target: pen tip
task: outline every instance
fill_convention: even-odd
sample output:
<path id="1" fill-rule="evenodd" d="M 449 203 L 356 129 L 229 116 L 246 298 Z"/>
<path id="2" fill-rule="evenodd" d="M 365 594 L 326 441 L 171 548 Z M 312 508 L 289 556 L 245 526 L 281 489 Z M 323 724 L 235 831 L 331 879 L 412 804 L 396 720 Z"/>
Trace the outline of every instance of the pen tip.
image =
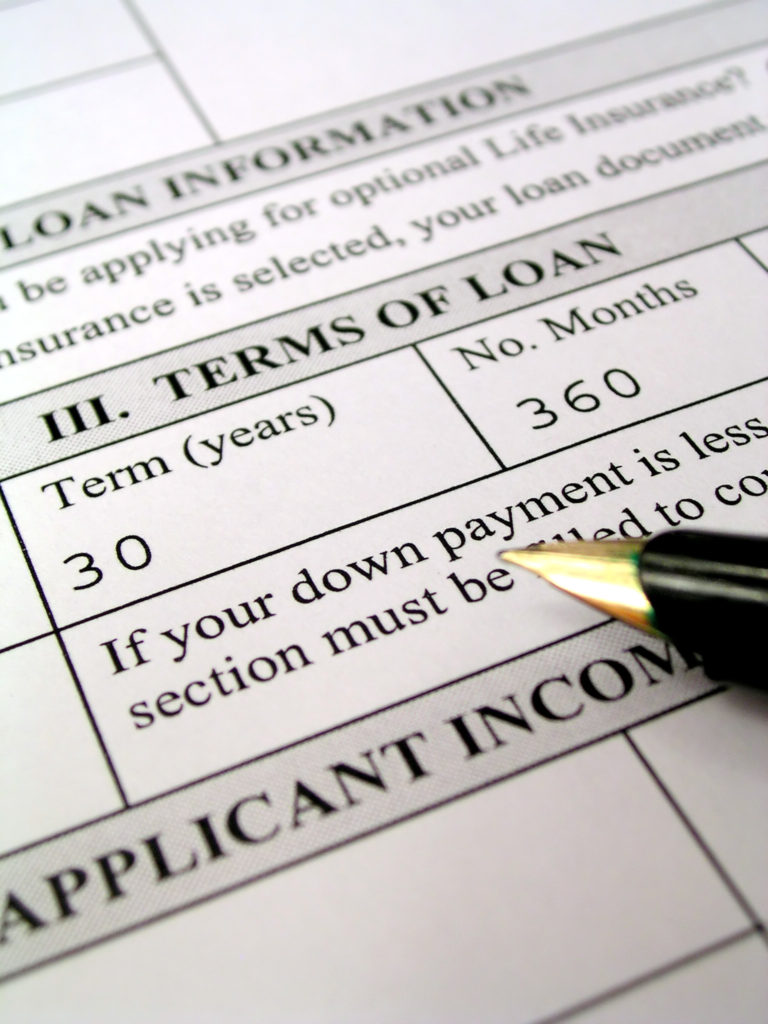
<path id="1" fill-rule="evenodd" d="M 531 559 L 530 555 L 535 554 L 535 549 L 505 549 L 498 552 L 498 557 L 507 562 L 515 564 L 529 569 L 531 563 L 536 561 L 536 558 Z"/>
<path id="2" fill-rule="evenodd" d="M 642 545 L 635 541 L 577 541 L 560 543 L 544 543 L 521 549 L 506 549 L 498 552 L 502 560 L 534 573 L 559 589 L 615 617 L 647 630 L 651 628 L 652 610 L 639 581 L 637 555 Z"/>

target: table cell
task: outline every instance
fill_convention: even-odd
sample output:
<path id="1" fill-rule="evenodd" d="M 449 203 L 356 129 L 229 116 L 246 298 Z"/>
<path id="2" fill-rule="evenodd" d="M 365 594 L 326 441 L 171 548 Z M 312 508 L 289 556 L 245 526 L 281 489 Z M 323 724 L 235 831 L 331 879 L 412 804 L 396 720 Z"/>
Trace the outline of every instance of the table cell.
<path id="1" fill-rule="evenodd" d="M 742 687 L 634 730 L 633 737 L 666 786 L 730 876 L 763 921 L 768 919 L 768 781 L 768 750 L 765 745 L 768 726 L 768 695 Z"/>
<path id="2" fill-rule="evenodd" d="M 406 350 L 242 403 L 20 477 L 8 484 L 9 500 L 54 612 L 71 622 L 369 516 L 494 470 L 498 465 L 413 350 Z"/>
<path id="3" fill-rule="evenodd" d="M 420 346 L 421 351 L 507 465 L 515 465 L 579 441 L 708 397 L 766 375 L 765 324 L 768 319 L 768 280 L 763 270 L 734 242 L 721 247 L 668 262 L 582 290 Z M 512 269 L 519 275 L 535 273 L 522 265 Z"/>
<path id="4" fill-rule="evenodd" d="M 33 841 L 121 807 L 116 788 L 100 747 L 56 640 L 50 637 L 0 655 L 0 743 L 3 753 L 0 771 L 0 849 L 5 850 Z"/>
<path id="5" fill-rule="evenodd" d="M 0 25 L 3 37 L 4 59 L 0 67 L 0 95 L 34 87 L 151 53 L 151 49 L 125 7 L 116 0 L 47 0 L 5 9 L 0 15 Z"/>

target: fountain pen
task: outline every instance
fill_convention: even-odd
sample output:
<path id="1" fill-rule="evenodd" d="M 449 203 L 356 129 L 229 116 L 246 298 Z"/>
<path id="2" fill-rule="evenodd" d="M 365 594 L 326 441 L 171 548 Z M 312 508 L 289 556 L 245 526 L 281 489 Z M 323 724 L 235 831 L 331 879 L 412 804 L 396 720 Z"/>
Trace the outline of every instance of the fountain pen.
<path id="1" fill-rule="evenodd" d="M 711 679 L 746 683 L 768 690 L 768 538 L 702 531 L 674 530 L 660 533 L 647 540 L 611 540 L 550 543 L 499 552 L 501 559 L 532 571 L 560 589 L 633 626 L 665 638 L 700 657 L 704 671 Z"/>

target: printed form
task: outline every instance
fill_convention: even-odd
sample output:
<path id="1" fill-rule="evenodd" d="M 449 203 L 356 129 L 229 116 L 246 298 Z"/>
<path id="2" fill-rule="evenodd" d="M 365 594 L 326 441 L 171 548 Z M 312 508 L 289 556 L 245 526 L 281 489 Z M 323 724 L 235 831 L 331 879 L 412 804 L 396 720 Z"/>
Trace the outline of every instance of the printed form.
<path id="1" fill-rule="evenodd" d="M 2 847 L 0 994 L 6 1021 L 138 1020 L 301 1022 L 764 1021 L 768 1005 L 767 698 L 707 680 L 693 655 L 616 623 L 496 559 L 499 549 L 555 539 L 644 536 L 677 526 L 764 532 L 768 523 L 768 119 L 768 11 L 757 0 L 697 5 L 416 5 L 187 5 L 175 0 L 43 0 L 1 5 L 0 376 Z"/>

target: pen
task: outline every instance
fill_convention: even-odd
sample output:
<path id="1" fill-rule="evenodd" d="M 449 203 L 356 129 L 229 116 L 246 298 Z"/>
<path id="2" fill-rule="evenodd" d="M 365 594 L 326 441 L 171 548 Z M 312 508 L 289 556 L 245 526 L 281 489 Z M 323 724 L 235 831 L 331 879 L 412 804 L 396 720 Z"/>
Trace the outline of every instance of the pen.
<path id="1" fill-rule="evenodd" d="M 562 590 L 634 626 L 663 637 L 701 657 L 704 670 L 711 679 L 742 682 L 768 689 L 768 538 L 701 531 L 674 530 L 661 533 L 647 540 L 582 541 L 541 544 L 530 548 L 501 551 L 500 558 L 534 572 Z"/>

